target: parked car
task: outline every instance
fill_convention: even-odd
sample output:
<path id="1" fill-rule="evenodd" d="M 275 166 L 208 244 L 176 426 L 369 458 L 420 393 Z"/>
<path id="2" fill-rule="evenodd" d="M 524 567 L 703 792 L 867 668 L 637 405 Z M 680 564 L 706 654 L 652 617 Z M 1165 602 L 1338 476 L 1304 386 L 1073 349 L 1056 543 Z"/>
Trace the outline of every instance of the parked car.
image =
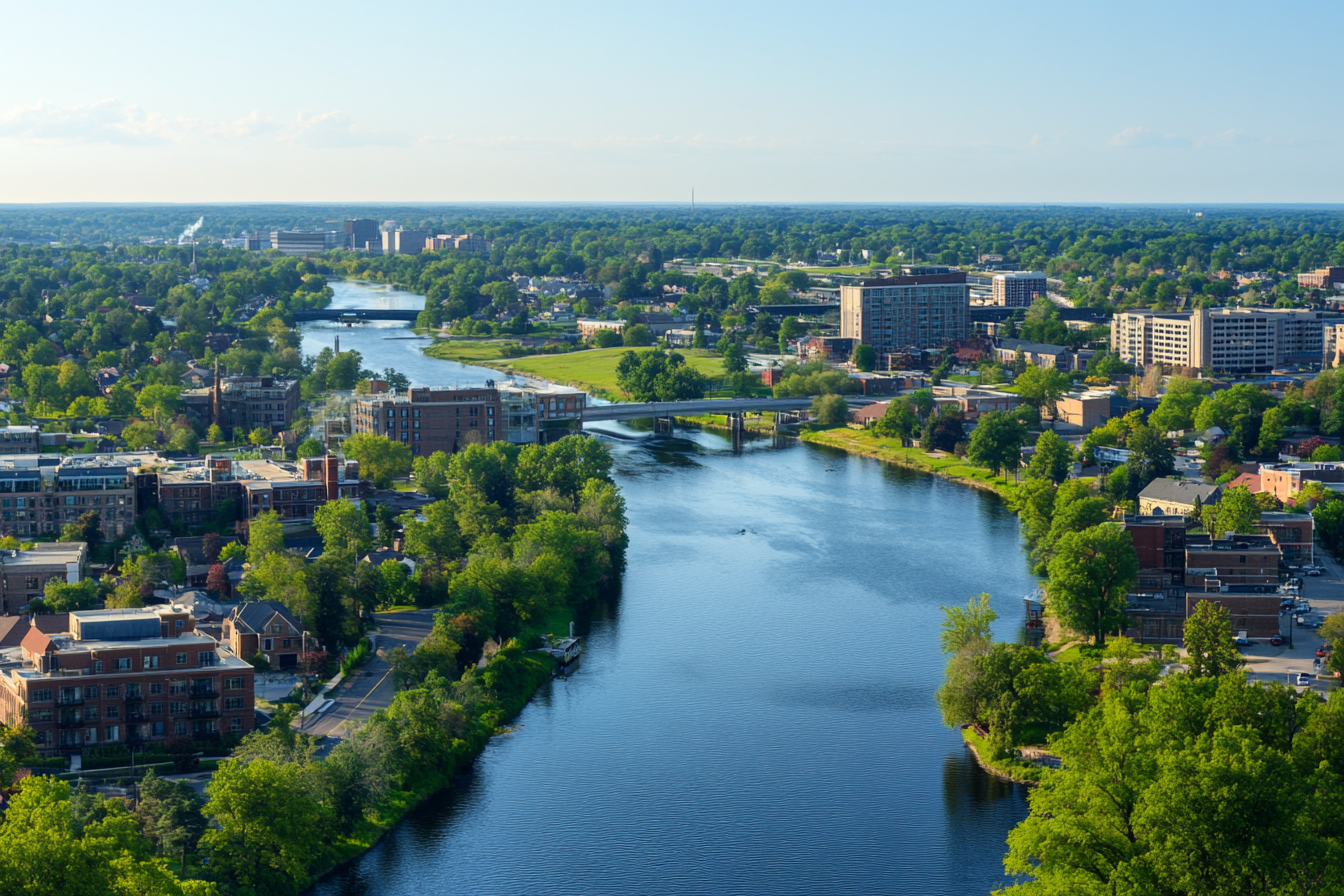
<path id="1" fill-rule="evenodd" d="M 1322 575 L 1322 570 L 1318 569 L 1310 569 L 1306 571 L 1306 575 L 1315 577 Z"/>
<path id="2" fill-rule="evenodd" d="M 1245 637 L 1237 637 L 1234 642 L 1236 646 L 1241 647 L 1246 647 L 1251 645 L 1250 639 Z"/>
<path id="3" fill-rule="evenodd" d="M 1329 655 L 1330 651 L 1326 649 L 1330 645 L 1326 645 L 1322 647 L 1317 649 L 1315 653 L 1316 657 L 1323 658 Z"/>
<path id="4" fill-rule="evenodd" d="M 1314 675 L 1307 673 L 1298 673 L 1296 680 L 1296 685 L 1301 686 L 1309 686 L 1313 683 Z"/>
<path id="5" fill-rule="evenodd" d="M 1285 640 L 1280 636 L 1276 635 L 1270 638 L 1269 642 L 1271 646 L 1282 646 Z"/>

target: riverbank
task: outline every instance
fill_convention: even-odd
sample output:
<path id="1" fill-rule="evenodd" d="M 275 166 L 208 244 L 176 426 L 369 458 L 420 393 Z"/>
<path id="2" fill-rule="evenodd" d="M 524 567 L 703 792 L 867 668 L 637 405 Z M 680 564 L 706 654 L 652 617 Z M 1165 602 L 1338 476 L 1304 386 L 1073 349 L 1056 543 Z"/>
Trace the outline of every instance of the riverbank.
<path id="1" fill-rule="evenodd" d="M 832 429 L 806 430 L 799 435 L 803 442 L 836 448 L 850 453 L 873 458 L 883 462 L 931 473 L 964 485 L 994 492 L 1008 501 L 1016 494 L 1017 484 L 997 477 L 987 470 L 955 456 L 941 453 L 929 454 L 918 448 L 907 448 L 902 446 L 899 439 L 880 437 L 870 431 L 836 427 Z"/>
<path id="2" fill-rule="evenodd" d="M 682 425 L 695 426 L 703 429 L 720 430 L 726 432 L 730 431 L 727 415 L 711 414 L 680 416 L 675 417 L 675 422 Z M 759 433 L 771 433 L 775 431 L 776 427 L 769 414 L 761 413 L 749 413 L 745 415 L 744 423 L 747 431 Z"/>
<path id="3" fill-rule="evenodd" d="M 1039 784 L 1044 772 L 1043 768 L 1016 758 L 1008 758 L 991 760 L 984 758 L 991 752 L 986 742 L 969 724 L 961 729 L 963 741 L 983 770 L 987 773 L 1004 781 L 1032 786 Z"/>

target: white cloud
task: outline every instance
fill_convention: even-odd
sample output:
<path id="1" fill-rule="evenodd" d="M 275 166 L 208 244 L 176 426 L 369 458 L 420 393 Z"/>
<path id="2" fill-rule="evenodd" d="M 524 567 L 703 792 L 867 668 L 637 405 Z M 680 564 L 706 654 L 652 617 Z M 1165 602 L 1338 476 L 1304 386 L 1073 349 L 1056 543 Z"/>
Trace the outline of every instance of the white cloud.
<path id="1" fill-rule="evenodd" d="M 166 116 L 112 99 L 104 99 L 90 104 L 59 106 L 41 100 L 31 105 L 14 107 L 0 114 L 0 139 L 33 144 L 104 144 L 138 146 L 196 144 L 222 144 L 251 141 L 286 142 L 315 147 L 408 146 L 412 141 L 409 135 L 371 130 L 358 126 L 342 111 L 299 112 L 292 121 L 283 121 L 253 113 L 229 122 Z"/>
<path id="2" fill-rule="evenodd" d="M 1109 142 L 1110 146 L 1125 147 L 1185 147 L 1191 145 L 1191 140 L 1174 134 L 1159 134 L 1141 126 L 1127 128 L 1114 135 Z"/>

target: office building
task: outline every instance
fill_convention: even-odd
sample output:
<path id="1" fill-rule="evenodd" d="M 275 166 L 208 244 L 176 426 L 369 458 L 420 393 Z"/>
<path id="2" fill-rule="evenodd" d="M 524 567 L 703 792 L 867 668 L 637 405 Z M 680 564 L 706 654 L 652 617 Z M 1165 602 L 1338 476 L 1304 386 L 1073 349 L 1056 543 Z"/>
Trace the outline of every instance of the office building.
<path id="1" fill-rule="evenodd" d="M 1144 368 L 1161 362 L 1166 368 L 1196 370 L 1211 368 L 1214 372 L 1235 374 L 1266 373 L 1285 365 L 1319 365 L 1326 347 L 1325 330 L 1327 319 L 1324 312 L 1311 309 L 1266 309 L 1206 308 L 1186 313 L 1122 312 L 1113 316 L 1111 350 L 1128 363 Z"/>
<path id="2" fill-rule="evenodd" d="M 1338 266 L 1332 266 L 1308 272 L 1299 273 L 1297 277 L 1298 285 L 1305 288 L 1322 289 L 1344 289 L 1344 267 Z"/>
<path id="3" fill-rule="evenodd" d="M 383 254 L 420 254 L 426 248 L 426 240 L 431 236 L 426 231 L 406 230 L 391 231 L 385 230 L 382 234 L 382 246 Z"/>
<path id="4" fill-rule="evenodd" d="M 378 221 L 370 219 L 355 219 L 344 221 L 345 246 L 349 248 L 364 248 L 367 243 L 380 241 Z"/>
<path id="5" fill-rule="evenodd" d="M 38 453 L 40 445 L 40 427 L 36 425 L 10 425 L 0 427 L 0 455 Z"/>
<path id="6" fill-rule="evenodd" d="M 471 253 L 483 253 L 489 251 L 489 242 L 482 237 L 471 234 L 439 234 L 435 236 L 427 237 L 425 249 L 429 251 L 448 249 Z"/>
<path id="7" fill-rule="evenodd" d="M 326 232 L 320 231 L 307 232 L 303 231 L 271 231 L 270 236 L 271 247 L 286 255 L 297 256 L 316 254 L 320 254 L 328 248 L 328 236 Z"/>
<path id="8" fill-rule="evenodd" d="M 254 729 L 254 668 L 195 628 L 195 620 L 187 607 L 172 604 L 150 608 L 69 612 L 65 631 L 52 632 L 30 627 L 18 647 L 0 649 L 0 720 L 11 725 L 25 720 L 34 730 L 37 749 L 44 755 L 80 752 L 84 747 L 105 744 L 146 745 L 178 738 L 207 739 L 224 734 L 242 734 Z"/>
<path id="9" fill-rule="evenodd" d="M 1047 297 L 1047 278 L 1045 273 L 1037 272 L 1007 272 L 994 275 L 990 300 L 987 304 L 1010 307 L 1028 307 L 1039 297 Z"/>
<path id="10" fill-rule="evenodd" d="M 969 290 L 964 272 L 937 266 L 906 267 L 900 276 L 862 281 L 857 285 L 841 285 L 841 336 L 873 347 L 879 356 L 907 350 L 941 347 L 966 335 L 969 327 Z"/>

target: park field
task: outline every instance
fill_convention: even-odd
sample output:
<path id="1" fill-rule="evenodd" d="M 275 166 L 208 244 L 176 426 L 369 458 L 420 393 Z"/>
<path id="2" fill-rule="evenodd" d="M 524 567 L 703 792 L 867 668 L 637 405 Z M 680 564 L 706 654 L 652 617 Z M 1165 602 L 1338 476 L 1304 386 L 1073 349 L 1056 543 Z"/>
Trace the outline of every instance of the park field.
<path id="1" fill-rule="evenodd" d="M 481 339 L 460 337 L 449 340 L 438 341 L 422 350 L 430 357 L 467 363 L 478 363 L 483 361 L 507 358 L 518 353 L 521 346 L 517 340 L 491 338 Z"/>
<path id="2" fill-rule="evenodd" d="M 478 363 L 513 373 L 535 377 L 584 390 L 595 396 L 616 402 L 624 398 L 616 382 L 616 367 L 622 355 L 632 349 L 621 347 L 604 349 L 592 349 L 556 355 L 537 355 L 494 361 L 481 359 Z M 686 363 L 711 379 L 721 378 L 724 374 L 721 356 L 704 349 L 677 350 L 686 359 Z"/>

